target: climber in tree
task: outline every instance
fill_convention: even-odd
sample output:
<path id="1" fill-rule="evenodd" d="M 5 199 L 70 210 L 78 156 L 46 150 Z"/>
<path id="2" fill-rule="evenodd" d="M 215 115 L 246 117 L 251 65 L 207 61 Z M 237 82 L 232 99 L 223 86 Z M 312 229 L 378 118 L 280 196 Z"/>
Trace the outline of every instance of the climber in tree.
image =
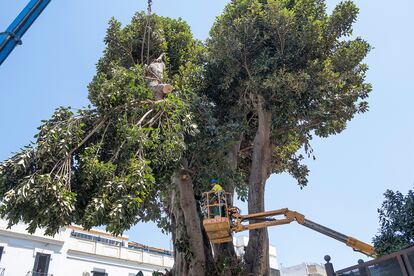
<path id="1" fill-rule="evenodd" d="M 212 187 L 211 191 L 216 192 L 222 192 L 224 191 L 222 187 L 218 182 L 217 180 L 213 179 L 212 180 L 211 178 L 210 183 Z"/>
<path id="2" fill-rule="evenodd" d="M 211 201 L 210 204 L 213 204 L 212 209 L 212 214 L 216 217 L 224 217 L 225 215 L 225 193 L 222 187 L 218 182 L 217 180 L 211 178 L 210 183 L 212 187 L 211 191 L 215 194 L 211 197 Z"/>

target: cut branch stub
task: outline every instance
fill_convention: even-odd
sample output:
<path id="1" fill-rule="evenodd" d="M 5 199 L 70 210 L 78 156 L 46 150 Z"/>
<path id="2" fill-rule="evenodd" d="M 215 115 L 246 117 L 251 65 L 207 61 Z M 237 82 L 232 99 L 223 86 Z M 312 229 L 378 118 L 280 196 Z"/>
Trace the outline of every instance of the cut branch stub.
<path id="1" fill-rule="evenodd" d="M 182 174 L 181 176 L 181 180 L 187 180 L 189 178 L 187 174 Z"/>
<path id="2" fill-rule="evenodd" d="M 155 100 L 160 100 L 164 98 L 166 94 L 172 93 L 173 89 L 172 85 L 168 84 L 161 84 L 157 83 L 159 82 L 153 81 L 149 83 L 149 88 L 154 92 L 154 96 Z"/>
<path id="3" fill-rule="evenodd" d="M 161 55 L 158 59 L 154 60 L 148 67 L 146 71 L 146 78 L 148 81 L 148 85 L 150 89 L 154 92 L 154 98 L 157 100 L 164 99 L 165 95 L 170 93 L 174 90 L 173 89 L 172 85 L 164 83 L 163 80 L 164 72 L 166 67 L 163 61 L 162 60 L 163 55 Z"/>

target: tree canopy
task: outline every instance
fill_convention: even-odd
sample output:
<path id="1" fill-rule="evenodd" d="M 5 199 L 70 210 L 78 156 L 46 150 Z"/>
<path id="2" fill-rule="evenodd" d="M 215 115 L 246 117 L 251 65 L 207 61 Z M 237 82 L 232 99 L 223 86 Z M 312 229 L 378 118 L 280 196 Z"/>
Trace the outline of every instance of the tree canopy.
<path id="1" fill-rule="evenodd" d="M 310 148 L 313 134 L 323 137 L 338 133 L 345 129 L 347 121 L 351 120 L 355 114 L 367 111 L 368 106 L 365 100 L 371 90 L 371 85 L 365 82 L 365 74 L 368 68 L 366 64 L 361 63 L 370 50 L 369 44 L 361 38 L 346 39 L 352 35 L 352 25 L 356 20 L 358 9 L 352 1 L 345 1 L 339 4 L 331 15 L 327 14 L 325 1 L 236 0 L 226 7 L 225 11 L 217 20 L 211 31 L 211 37 L 208 42 L 210 56 L 209 65 L 209 86 L 208 95 L 218 105 L 226 120 L 238 119 L 245 127 L 247 140 L 253 140 L 257 118 L 256 105 L 260 98 L 265 102 L 265 109 L 272 113 L 271 128 L 271 142 L 273 146 L 272 171 L 276 173 L 287 171 L 295 177 L 300 185 L 306 185 L 308 169 L 298 162 L 303 158 L 296 153 L 304 146 L 306 150 Z"/>
<path id="2" fill-rule="evenodd" d="M 185 136 L 197 133 L 198 129 L 190 109 L 189 102 L 194 92 L 192 85 L 188 81 L 195 72 L 200 43 L 193 39 L 189 27 L 185 22 L 151 15 L 151 32 L 150 59 L 165 53 L 168 66 L 168 78 L 174 85 L 176 91 L 161 101 L 154 101 L 152 91 L 148 89 L 144 74 L 140 47 L 149 48 L 142 40 L 142 33 L 147 23 L 147 15 L 138 12 L 124 29 L 115 19 L 111 19 L 105 40 L 107 47 L 97 66 L 97 73 L 89 87 L 89 98 L 93 106 L 75 111 L 68 107 L 62 107 L 56 110 L 51 119 L 43 121 L 35 142 L 31 144 L 0 165 L 0 182 L 2 203 L 1 214 L 6 217 L 11 225 L 21 221 L 28 223 L 30 233 L 40 226 L 46 228 L 48 234 L 55 234 L 60 227 L 74 223 L 80 224 L 87 229 L 99 225 L 106 225 L 108 231 L 118 235 L 140 220 L 159 219 L 162 210 L 158 207 L 160 186 L 165 185 L 186 148 Z"/>
<path id="3" fill-rule="evenodd" d="M 414 191 L 410 189 L 406 195 L 404 195 L 398 191 L 387 190 L 384 194 L 385 199 L 381 206 L 378 210 L 380 227 L 378 234 L 373 239 L 376 251 L 381 255 L 386 255 L 398 251 L 414 244 Z"/>

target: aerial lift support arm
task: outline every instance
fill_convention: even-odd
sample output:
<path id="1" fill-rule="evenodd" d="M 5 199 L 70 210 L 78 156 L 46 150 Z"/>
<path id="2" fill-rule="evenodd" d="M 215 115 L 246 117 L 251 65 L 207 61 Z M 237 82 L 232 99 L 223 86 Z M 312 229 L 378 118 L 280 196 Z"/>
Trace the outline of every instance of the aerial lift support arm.
<path id="1" fill-rule="evenodd" d="M 287 224 L 295 221 L 304 226 L 325 235 L 337 240 L 343 243 L 357 251 L 371 257 L 376 257 L 375 249 L 370 245 L 358 240 L 358 239 L 345 235 L 329 228 L 314 222 L 305 218 L 303 214 L 287 209 L 288 208 L 254 214 L 240 215 L 236 207 L 229 210 L 234 220 L 232 231 L 237 232 L 248 230 L 260 229 L 271 226 Z M 284 218 L 276 219 L 275 216 L 284 216 Z M 243 222 L 250 222 L 250 224 L 243 224 Z"/>
<path id="2" fill-rule="evenodd" d="M 21 39 L 26 32 L 51 1 L 52 0 L 31 0 L 7 29 L 5 32 L 0 32 L 0 66 L 17 45 L 21 45 L 22 43 Z"/>

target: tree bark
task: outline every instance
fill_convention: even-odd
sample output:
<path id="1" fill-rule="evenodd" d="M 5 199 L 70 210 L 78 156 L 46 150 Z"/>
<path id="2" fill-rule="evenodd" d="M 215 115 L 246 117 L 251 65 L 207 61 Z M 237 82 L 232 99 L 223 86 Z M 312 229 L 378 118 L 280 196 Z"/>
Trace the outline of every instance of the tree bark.
<path id="1" fill-rule="evenodd" d="M 176 243 L 181 237 L 185 228 L 185 221 L 183 212 L 180 206 L 175 201 L 177 196 L 175 191 L 172 192 L 170 200 L 171 204 L 169 207 L 172 212 L 170 215 L 171 219 L 172 237 L 173 242 L 174 246 L 174 266 L 169 276 L 182 275 L 189 275 L 189 267 L 190 265 L 186 258 L 185 252 L 182 252 L 177 249 Z"/>
<path id="2" fill-rule="evenodd" d="M 264 105 L 264 101 L 262 97 L 258 96 L 257 108 L 258 120 L 258 128 L 254 140 L 253 145 L 252 160 L 249 179 L 248 210 L 249 214 L 265 211 L 264 201 L 265 183 L 269 176 L 269 170 L 271 159 L 271 144 L 270 140 L 271 132 L 271 124 L 272 116 L 270 112 L 265 109 Z M 269 245 L 268 238 L 268 232 L 266 228 L 265 229 L 251 230 L 249 233 L 249 240 L 245 255 L 248 275 L 262 276 L 263 275 L 269 275 L 269 253 L 268 249 Z"/>
<path id="3" fill-rule="evenodd" d="M 181 169 L 179 173 L 177 181 L 180 193 L 180 206 L 181 206 L 186 224 L 187 234 L 189 238 L 189 246 L 192 253 L 192 257 L 189 270 L 189 275 L 205 275 L 206 267 L 206 258 L 204 250 L 202 232 L 200 219 L 197 211 L 192 182 L 190 176 L 185 169 Z"/>
<path id="4" fill-rule="evenodd" d="M 194 195 L 193 184 L 190 176 L 186 167 L 186 162 L 183 162 L 184 168 L 178 171 L 173 180 L 176 190 L 170 194 L 171 202 L 169 209 L 172 210 L 171 214 L 171 223 L 174 246 L 175 260 L 174 266 L 170 274 L 176 276 L 190 276 L 217 275 L 211 249 L 209 241 L 202 225 L 196 200 Z M 177 241 L 184 236 L 188 242 L 188 248 L 191 254 L 186 254 L 186 252 L 181 252 L 177 248 Z"/>

